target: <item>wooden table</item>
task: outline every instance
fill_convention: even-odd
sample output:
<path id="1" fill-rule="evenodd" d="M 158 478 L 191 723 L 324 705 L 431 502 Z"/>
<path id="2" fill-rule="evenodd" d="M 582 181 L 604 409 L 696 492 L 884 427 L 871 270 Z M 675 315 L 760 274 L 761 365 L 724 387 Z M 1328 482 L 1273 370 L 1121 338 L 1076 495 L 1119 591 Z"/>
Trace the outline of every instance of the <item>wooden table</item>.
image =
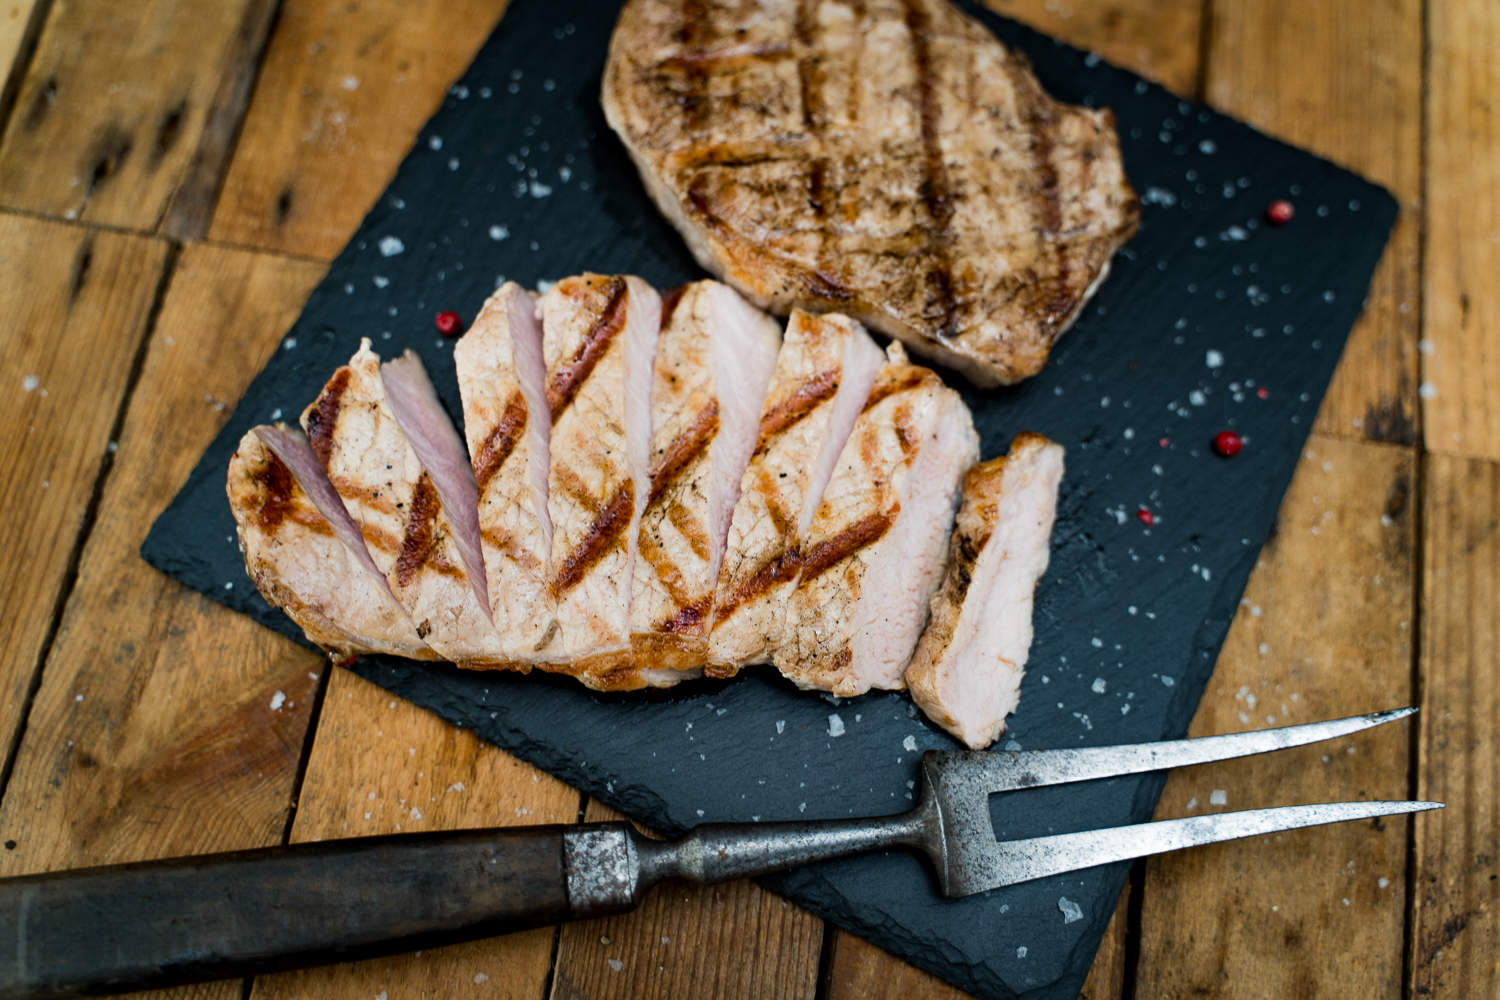
<path id="1" fill-rule="evenodd" d="M 5 637 L 0 665 L 0 875 L 394 830 L 596 819 L 607 810 L 547 776 L 152 572 L 135 548 L 395 167 L 418 129 L 502 13 L 503 0 L 232 0 L 215 3 L 4 0 L 0 4 L 0 331 Z M 1396 192 L 1403 214 L 1270 542 L 1257 567 L 1193 728 L 1207 734 L 1420 702 L 1416 727 L 1179 774 L 1169 781 L 1160 812 L 1178 815 L 1222 789 L 1232 807 L 1359 797 L 1446 799 L 1450 809 L 1415 821 L 1350 825 L 1171 856 L 1138 866 L 1085 989 L 1088 996 L 1489 996 L 1500 992 L 1499 755 L 1500 664 L 1500 123 L 1496 117 L 1500 6 L 1480 0 L 1317 0 L 1005 0 L 1003 10 L 1362 172 Z M 637 914 L 389 959 L 201 987 L 191 996 L 400 997 L 952 997 L 955 991 L 749 884 L 661 891 Z"/>

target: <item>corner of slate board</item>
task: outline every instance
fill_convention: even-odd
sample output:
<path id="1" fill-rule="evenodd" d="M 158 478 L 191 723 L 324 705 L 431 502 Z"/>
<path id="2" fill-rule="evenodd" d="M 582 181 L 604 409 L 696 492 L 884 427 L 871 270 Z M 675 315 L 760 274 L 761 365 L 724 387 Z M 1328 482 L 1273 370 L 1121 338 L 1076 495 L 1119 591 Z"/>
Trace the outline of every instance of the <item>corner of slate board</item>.
<path id="1" fill-rule="evenodd" d="M 1002 452 L 1018 429 L 1036 429 L 1067 445 L 1068 459 L 1050 569 L 1037 594 L 1034 650 L 1005 746 L 1046 747 L 1156 740 L 1184 735 L 1259 550 L 1265 540 L 1396 213 L 1392 197 L 1358 177 L 967 2 L 963 5 L 1005 41 L 1029 55 L 1042 82 L 1059 98 L 1115 110 L 1130 179 L 1143 201 L 1141 233 L 1116 258 L 1113 274 L 1039 377 L 1011 390 L 965 390 L 988 457 Z M 141 549 L 147 561 L 207 595 L 291 636 L 297 629 L 260 599 L 244 576 L 222 487 L 229 454 L 250 425 L 299 412 L 366 334 L 384 355 L 412 347 L 424 358 L 451 413 L 459 414 L 450 343 L 434 335 L 431 315 L 452 308 L 469 320 L 502 277 L 528 284 L 583 270 L 634 272 L 662 286 L 700 276 L 680 239 L 656 213 L 598 108 L 597 91 L 611 23 L 590 0 L 517 0 L 420 136 L 399 171 Z M 921 751 L 955 746 L 896 693 L 839 701 L 805 694 L 764 673 L 637 696 L 599 696 L 555 678 L 474 673 L 370 657 L 356 671 L 660 830 L 677 833 L 699 822 L 886 814 L 909 807 Z M 959 900 L 942 900 L 922 860 L 898 852 L 830 863 L 763 880 L 765 885 L 981 998 L 1076 996 L 1117 900 L 1128 866 L 1107 866 Z M 993 805 L 999 835 L 1024 836 L 1149 820 L 1164 778 L 1154 775 L 1009 795 Z M 1207 442 L 1223 428 L 1239 430 L 1247 447 L 1233 462 L 1215 458 Z M 1297 204 L 1297 219 L 1280 230 L 1262 225 L 1264 206 L 1282 196 Z M 1135 515 L 1144 506 L 1157 518 L 1149 529 Z"/>

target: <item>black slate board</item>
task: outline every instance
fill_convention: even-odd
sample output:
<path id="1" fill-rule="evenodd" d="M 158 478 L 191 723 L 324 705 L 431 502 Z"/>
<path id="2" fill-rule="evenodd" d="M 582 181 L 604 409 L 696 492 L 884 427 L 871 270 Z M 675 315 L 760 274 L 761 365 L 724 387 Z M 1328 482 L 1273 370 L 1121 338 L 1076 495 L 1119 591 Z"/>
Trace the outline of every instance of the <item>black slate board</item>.
<path id="1" fill-rule="evenodd" d="M 1184 734 L 1394 220 L 1394 199 L 1362 179 L 1005 19 L 970 7 L 1003 40 L 1030 55 L 1045 86 L 1062 99 L 1115 109 L 1130 178 L 1145 203 L 1141 231 L 1043 374 L 1015 390 L 965 391 L 990 457 L 1023 427 L 1043 431 L 1069 448 L 1051 568 L 1037 595 L 1035 649 L 1005 746 L 1044 747 L 1163 739 Z M 232 446 L 251 424 L 295 416 L 366 334 L 387 357 L 410 345 L 422 354 L 452 413 L 459 414 L 450 343 L 434 333 L 432 315 L 449 308 L 469 319 L 503 276 L 527 284 L 583 270 L 635 272 L 662 287 L 699 276 L 679 237 L 655 213 L 599 110 L 596 96 L 610 27 L 596 0 L 517 0 L 435 117 L 227 425 L 142 546 L 145 558 L 183 582 L 289 635 L 297 630 L 263 603 L 243 573 L 222 488 Z M 760 673 L 645 695 L 602 697 L 554 678 L 484 675 L 371 657 L 356 671 L 662 831 L 677 832 L 700 821 L 832 817 L 899 811 L 909 805 L 920 750 L 954 745 L 894 693 L 832 703 Z M 765 880 L 770 888 L 979 996 L 1072 997 L 1082 983 L 1127 872 L 1119 864 L 955 901 L 942 900 L 919 859 L 900 853 L 828 864 Z M 1162 787 L 1159 776 L 1016 794 L 994 804 L 997 831 L 1014 837 L 1147 820 Z M 1245 451 L 1232 461 L 1214 456 L 1209 439 L 1225 427 L 1244 435 Z M 1297 205 L 1297 219 L 1281 229 L 1262 224 L 1265 206 L 1283 196 Z"/>

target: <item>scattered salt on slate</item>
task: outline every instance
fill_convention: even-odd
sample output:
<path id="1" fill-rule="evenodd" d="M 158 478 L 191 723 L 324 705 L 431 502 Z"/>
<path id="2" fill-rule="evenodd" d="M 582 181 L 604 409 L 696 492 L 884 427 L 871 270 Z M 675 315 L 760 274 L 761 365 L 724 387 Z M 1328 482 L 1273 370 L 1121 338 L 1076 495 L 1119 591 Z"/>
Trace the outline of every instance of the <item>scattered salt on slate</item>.
<path id="1" fill-rule="evenodd" d="M 1003 18 L 969 8 L 1006 42 L 1027 53 L 1046 87 L 1060 98 L 1116 111 L 1130 179 L 1144 202 L 1141 234 L 1115 259 L 1114 272 L 1039 377 L 1013 390 L 965 390 L 989 457 L 1003 451 L 1015 431 L 1034 428 L 1065 444 L 1069 456 L 1050 570 L 1037 593 L 1035 649 L 1004 747 L 1046 747 L 1164 739 L 1183 735 L 1273 518 L 1395 215 L 1393 199 L 1361 179 Z M 143 547 L 146 559 L 191 586 L 290 635 L 297 630 L 244 582 L 223 488 L 229 454 L 250 425 L 298 413 L 367 334 L 386 357 L 412 346 L 424 358 L 452 414 L 459 414 L 450 340 L 433 331 L 434 314 L 454 309 L 466 327 L 486 295 L 507 277 L 530 287 L 582 270 L 635 272 L 662 287 L 700 276 L 677 234 L 657 215 L 598 109 L 597 92 L 611 21 L 591 0 L 514 0 L 501 25 L 417 139 L 410 155 Z M 839 702 L 794 690 L 765 671 L 653 693 L 602 697 L 555 677 L 481 674 L 368 657 L 356 671 L 667 833 L 701 822 L 877 815 L 910 807 L 920 751 L 955 746 L 896 693 Z M 1108 866 L 956 901 L 943 900 L 919 858 L 899 852 L 827 864 L 764 880 L 769 887 L 980 997 L 1076 995 L 1118 896 L 1127 866 Z M 1024 836 L 1148 820 L 1162 785 L 1159 776 L 1030 791 L 993 804 L 998 834 Z M 1244 450 L 1230 462 L 1211 452 L 1219 430 L 1238 432 Z M 1283 198 L 1297 209 L 1285 226 L 1267 225 L 1266 207 Z"/>

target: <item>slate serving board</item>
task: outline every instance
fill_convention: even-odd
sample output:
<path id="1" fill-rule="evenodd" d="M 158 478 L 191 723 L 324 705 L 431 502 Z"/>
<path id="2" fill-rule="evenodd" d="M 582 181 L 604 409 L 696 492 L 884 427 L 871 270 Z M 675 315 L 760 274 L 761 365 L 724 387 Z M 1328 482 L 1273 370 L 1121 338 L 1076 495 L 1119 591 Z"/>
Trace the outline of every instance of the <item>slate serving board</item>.
<path id="1" fill-rule="evenodd" d="M 989 458 L 1022 428 L 1039 430 L 1068 446 L 1068 460 L 1050 570 L 1037 593 L 1035 648 L 1005 745 L 1032 748 L 1164 739 L 1184 734 L 1395 218 L 1394 199 L 1358 177 L 1010 21 L 965 4 L 1005 42 L 1025 52 L 1053 95 L 1116 111 L 1129 177 L 1145 204 L 1140 235 L 1117 257 L 1113 274 L 1039 377 L 1013 390 L 965 391 Z M 143 546 L 144 557 L 179 580 L 291 636 L 297 629 L 259 598 L 243 571 L 223 490 L 227 457 L 252 424 L 295 417 L 365 334 L 386 357 L 412 346 L 423 356 L 452 414 L 460 414 L 450 342 L 435 335 L 432 315 L 451 308 L 468 320 L 503 277 L 528 285 L 584 270 L 634 272 L 662 287 L 701 276 L 677 235 L 658 217 L 598 107 L 597 92 L 612 19 L 596 0 L 518 0 L 420 136 L 399 171 Z M 481 674 L 369 657 L 354 670 L 662 831 L 677 832 L 702 821 L 836 817 L 907 809 L 921 751 L 955 745 L 893 692 L 834 703 L 754 670 L 729 683 L 696 682 L 667 692 L 604 697 L 552 677 Z M 1072 997 L 1081 986 L 1128 869 L 1108 866 L 956 901 L 942 900 L 918 857 L 897 853 L 825 864 L 764 881 L 770 888 L 980 997 Z M 1002 838 L 1149 820 L 1163 779 L 1151 776 L 1011 795 L 993 805 Z M 1221 428 L 1241 432 L 1246 448 L 1232 461 L 1214 456 L 1208 443 Z M 1297 205 L 1294 222 L 1276 229 L 1261 220 L 1276 197 Z"/>

